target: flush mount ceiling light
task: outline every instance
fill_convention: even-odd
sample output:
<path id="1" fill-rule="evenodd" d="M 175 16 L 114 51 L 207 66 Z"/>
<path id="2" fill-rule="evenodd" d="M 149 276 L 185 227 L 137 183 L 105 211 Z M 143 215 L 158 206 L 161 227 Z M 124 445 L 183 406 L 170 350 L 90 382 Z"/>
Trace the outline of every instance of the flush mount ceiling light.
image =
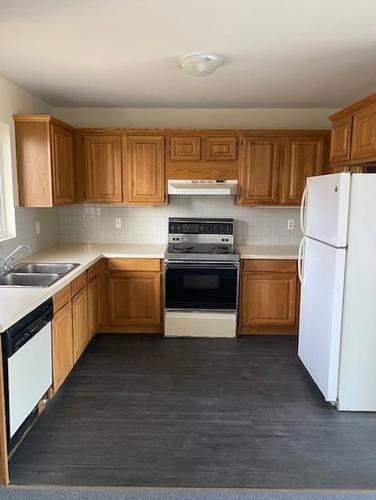
<path id="1" fill-rule="evenodd" d="M 224 60 L 222 55 L 218 54 L 192 54 L 184 57 L 181 62 L 179 66 L 182 70 L 193 76 L 207 76 L 211 74 L 223 64 Z"/>

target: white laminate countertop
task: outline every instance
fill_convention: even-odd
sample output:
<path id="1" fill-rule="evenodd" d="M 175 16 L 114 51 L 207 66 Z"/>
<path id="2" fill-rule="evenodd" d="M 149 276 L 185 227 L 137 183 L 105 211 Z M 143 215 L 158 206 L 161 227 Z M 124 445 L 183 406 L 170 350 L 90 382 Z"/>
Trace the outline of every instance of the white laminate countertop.
<path id="1" fill-rule="evenodd" d="M 298 259 L 298 246 L 274 245 L 240 245 L 236 247 L 240 254 L 241 259 Z"/>
<path id="2" fill-rule="evenodd" d="M 23 262 L 30 262 L 79 263 L 80 265 L 50 287 L 44 288 L 18 287 L 0 287 L 0 332 L 3 332 L 27 314 L 51 297 L 58 291 L 101 258 L 156 258 L 160 259 L 164 257 L 165 244 L 160 245 L 146 244 L 114 244 L 92 245 L 78 244 L 70 245 L 62 244 L 50 248 L 44 251 L 24 259 Z"/>

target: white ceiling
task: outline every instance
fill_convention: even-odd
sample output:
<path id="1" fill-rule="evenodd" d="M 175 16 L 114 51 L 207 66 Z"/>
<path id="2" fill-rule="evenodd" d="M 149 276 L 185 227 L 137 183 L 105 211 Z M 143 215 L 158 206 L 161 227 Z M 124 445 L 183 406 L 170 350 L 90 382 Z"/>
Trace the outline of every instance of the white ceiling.
<path id="1" fill-rule="evenodd" d="M 55 105 L 87 106 L 166 107 L 337 107 L 376 91 L 376 2 L 372 0 L 43 0 L 0 0 L 0 71 L 2 75 Z M 205 51 L 223 53 L 226 64 L 209 77 L 201 78 L 190 76 L 178 69 L 178 59 L 186 54 Z"/>

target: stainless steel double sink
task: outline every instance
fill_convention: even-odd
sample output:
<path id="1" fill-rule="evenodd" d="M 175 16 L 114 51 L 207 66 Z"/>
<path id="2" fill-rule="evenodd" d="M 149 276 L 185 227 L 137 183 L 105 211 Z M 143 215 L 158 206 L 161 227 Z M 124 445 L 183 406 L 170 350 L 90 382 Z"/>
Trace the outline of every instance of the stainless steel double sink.
<path id="1" fill-rule="evenodd" d="M 0 287 L 48 287 L 80 265 L 76 263 L 23 263 L 16 266 L 15 269 L 0 277 Z"/>

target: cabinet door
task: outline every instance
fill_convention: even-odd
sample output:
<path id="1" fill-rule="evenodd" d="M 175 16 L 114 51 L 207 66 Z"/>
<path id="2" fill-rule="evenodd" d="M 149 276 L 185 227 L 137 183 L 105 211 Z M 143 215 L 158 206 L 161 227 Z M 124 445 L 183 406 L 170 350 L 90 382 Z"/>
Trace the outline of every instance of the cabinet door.
<path id="1" fill-rule="evenodd" d="M 60 387 L 73 367 L 74 363 L 73 342 L 72 311 L 71 302 L 68 302 L 62 309 L 55 314 L 52 323 L 52 346 L 53 368 L 53 386 L 55 391 Z"/>
<path id="2" fill-rule="evenodd" d="M 161 297 L 160 272 L 111 272 L 109 276 L 109 298 L 108 302 L 109 306 L 109 324 L 115 326 L 144 325 L 159 325 L 161 321 Z"/>
<path id="3" fill-rule="evenodd" d="M 171 136 L 169 144 L 169 159 L 173 161 L 199 161 L 201 157 L 201 138 L 198 136 Z"/>
<path id="4" fill-rule="evenodd" d="M 75 202 L 74 161 L 74 139 L 73 132 L 56 125 L 52 124 L 51 128 L 52 150 L 53 193 L 54 205 L 73 203 Z"/>
<path id="5" fill-rule="evenodd" d="M 319 175 L 322 173 L 323 167 L 324 138 L 310 137 L 286 137 L 286 152 L 284 176 L 282 182 L 283 188 L 282 203 L 288 205 L 300 205 L 301 200 L 306 183 L 307 177 Z"/>
<path id="6" fill-rule="evenodd" d="M 339 161 L 346 161 L 350 159 L 351 130 L 352 119 L 351 114 L 338 119 L 332 123 L 331 135 L 330 150 L 330 160 L 334 162 Z"/>
<path id="7" fill-rule="evenodd" d="M 295 326 L 296 316 L 297 278 L 295 273 L 250 273 L 242 275 L 241 292 L 241 324 L 244 326 Z"/>
<path id="8" fill-rule="evenodd" d="M 120 136 L 93 136 L 84 136 L 84 163 L 86 192 L 85 197 L 86 201 L 91 202 L 118 203 L 123 202 L 122 189 L 121 141 Z"/>
<path id="9" fill-rule="evenodd" d="M 212 137 L 206 137 L 205 142 L 205 161 L 235 161 L 237 157 L 237 136 L 214 136 Z"/>
<path id="10" fill-rule="evenodd" d="M 352 140 L 351 147 L 351 160 L 371 159 L 376 157 L 376 104 L 366 107 L 354 113 L 353 118 Z"/>
<path id="11" fill-rule="evenodd" d="M 84 287 L 77 295 L 73 297 L 72 302 L 73 333 L 74 349 L 74 362 L 76 362 L 86 347 L 89 341 L 88 318 L 88 302 L 87 287 Z"/>
<path id="12" fill-rule="evenodd" d="M 239 177 L 239 203 L 243 205 L 255 205 L 259 204 L 263 205 L 272 204 L 277 202 L 278 176 L 278 169 L 280 150 L 280 140 L 278 137 L 248 136 L 243 138 L 242 149 L 242 154 Z"/>
<path id="13" fill-rule="evenodd" d="M 99 324 L 100 313 L 99 308 L 100 304 L 99 287 L 99 275 L 97 274 L 89 281 L 87 286 L 88 300 L 88 322 L 89 340 L 93 337 L 97 331 Z"/>
<path id="14" fill-rule="evenodd" d="M 127 139 L 127 150 L 125 170 L 126 196 L 126 202 L 133 204 L 163 204 L 166 200 L 166 188 L 164 146 L 164 137 L 160 136 L 129 136 Z"/>

